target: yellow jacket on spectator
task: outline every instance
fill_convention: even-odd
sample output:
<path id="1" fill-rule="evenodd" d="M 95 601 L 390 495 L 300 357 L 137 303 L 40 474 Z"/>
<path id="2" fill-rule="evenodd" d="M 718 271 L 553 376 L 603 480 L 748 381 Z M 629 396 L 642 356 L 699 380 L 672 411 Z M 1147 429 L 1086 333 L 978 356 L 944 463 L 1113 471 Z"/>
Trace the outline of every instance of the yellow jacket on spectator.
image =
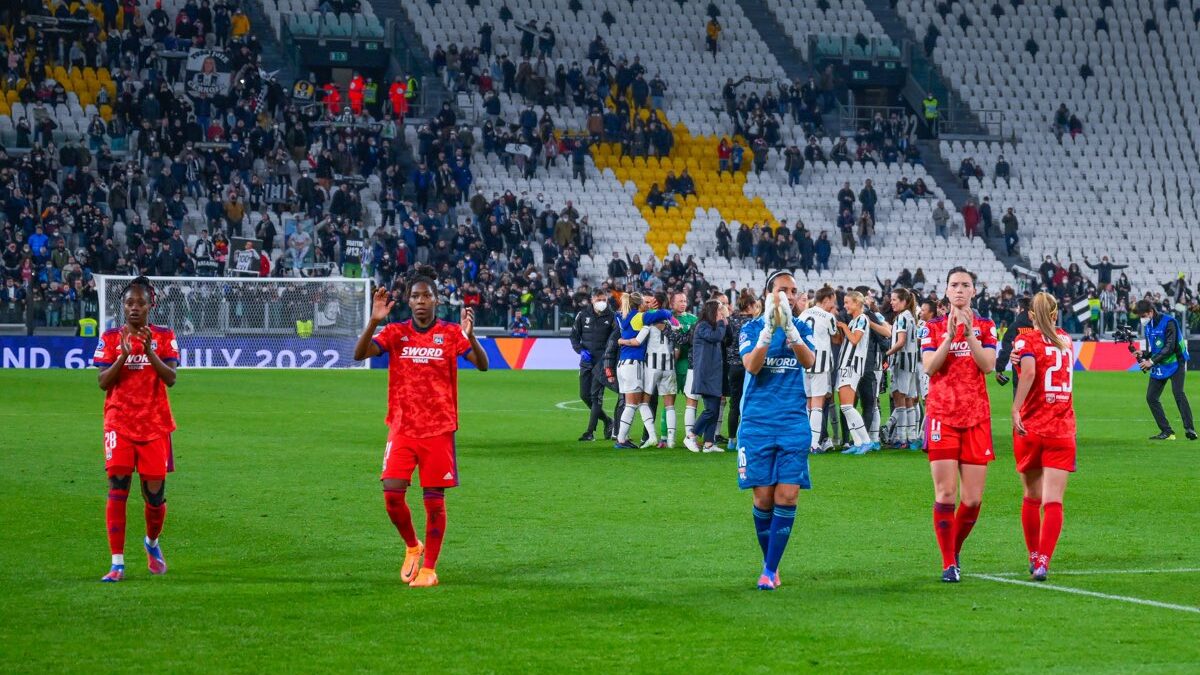
<path id="1" fill-rule="evenodd" d="M 243 11 L 239 11 L 233 15 L 231 22 L 231 37 L 238 38 L 245 36 L 250 31 L 250 22 L 248 17 Z"/>
<path id="2" fill-rule="evenodd" d="M 706 27 L 706 33 L 709 40 L 713 41 L 717 40 L 722 29 L 718 23 L 711 18 Z"/>

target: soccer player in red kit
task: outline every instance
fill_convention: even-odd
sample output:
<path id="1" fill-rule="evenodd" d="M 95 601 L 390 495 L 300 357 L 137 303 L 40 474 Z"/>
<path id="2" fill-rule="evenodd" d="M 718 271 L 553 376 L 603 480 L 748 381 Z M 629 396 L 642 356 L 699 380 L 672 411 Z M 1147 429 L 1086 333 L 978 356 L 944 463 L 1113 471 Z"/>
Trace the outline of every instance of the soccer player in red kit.
<path id="1" fill-rule="evenodd" d="M 1076 470 L 1076 424 L 1072 398 L 1074 355 L 1072 341 L 1068 334 L 1056 327 L 1058 306 L 1053 295 L 1040 291 L 1033 299 L 1030 311 L 1034 328 L 1022 329 L 1014 341 L 1012 361 L 1020 369 L 1012 412 L 1016 466 L 1023 483 L 1022 525 L 1029 555 L 1030 572 L 1034 580 L 1043 581 L 1047 578 L 1049 565 L 1063 525 L 1063 499 L 1069 474 Z"/>
<path id="2" fill-rule="evenodd" d="M 166 516 L 165 477 L 173 468 L 171 434 L 175 429 L 166 389 L 175 384 L 179 355 L 175 334 L 170 329 L 147 324 L 155 299 L 154 292 L 147 277 L 139 277 L 130 282 L 122 294 L 126 322 L 124 326 L 106 331 L 101 337 L 93 358 L 93 364 L 101 369 L 98 376 L 99 387 L 106 392 L 104 411 L 104 448 L 109 487 L 106 511 L 106 522 L 112 562 L 110 571 L 100 581 L 118 582 L 124 579 L 124 553 L 127 500 L 133 471 L 137 470 L 145 503 L 146 534 L 144 544 L 151 574 L 165 574 L 167 567 L 158 539 Z"/>
<path id="3" fill-rule="evenodd" d="M 935 491 L 933 514 L 935 532 L 942 559 L 943 582 L 960 581 L 959 554 L 977 519 L 986 480 L 987 465 L 995 459 L 991 438 L 990 409 L 985 376 L 994 370 L 997 341 L 995 323 L 974 313 L 969 304 L 976 293 L 976 275 L 963 267 L 955 267 L 948 273 L 946 295 L 950 305 L 947 315 L 928 321 L 921 337 L 923 367 L 930 377 L 926 406 L 925 440 Z"/>
<path id="4" fill-rule="evenodd" d="M 388 435 L 381 477 L 387 513 L 407 546 L 400 579 L 413 587 L 438 586 L 436 567 L 446 527 L 445 489 L 459 485 L 454 436 L 458 426 L 457 401 L 457 358 L 464 355 L 479 371 L 487 371 L 490 361 L 474 334 L 474 317 L 472 308 L 464 308 L 461 325 L 437 319 L 438 293 L 435 271 L 425 265 L 414 269 L 407 285 L 407 301 L 413 317 L 407 321 L 389 324 L 376 336 L 375 329 L 387 318 L 395 303 L 384 288 L 375 293 L 370 321 L 355 346 L 355 360 L 389 354 Z M 416 536 L 406 497 L 414 469 L 418 469 L 426 513 L 426 540 L 423 544 Z"/>

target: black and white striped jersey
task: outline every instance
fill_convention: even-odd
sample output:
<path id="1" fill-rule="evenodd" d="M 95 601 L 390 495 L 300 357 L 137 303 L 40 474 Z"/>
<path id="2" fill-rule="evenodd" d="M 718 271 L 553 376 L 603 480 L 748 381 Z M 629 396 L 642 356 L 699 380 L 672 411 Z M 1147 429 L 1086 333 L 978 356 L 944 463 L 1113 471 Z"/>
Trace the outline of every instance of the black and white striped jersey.
<path id="1" fill-rule="evenodd" d="M 893 355 L 892 367 L 897 369 L 907 371 L 915 371 L 917 367 L 917 361 L 919 356 L 920 344 L 919 330 L 915 319 L 910 311 L 905 310 L 896 317 L 893 327 L 893 342 L 897 334 L 904 333 L 906 337 L 903 347 Z"/>
<path id="2" fill-rule="evenodd" d="M 674 344 L 670 337 L 671 329 L 661 329 L 652 324 L 649 328 L 649 334 L 645 341 L 646 351 L 646 367 L 655 370 L 675 371 Z"/>
<path id="3" fill-rule="evenodd" d="M 864 373 L 866 362 L 866 357 L 869 346 L 870 334 L 869 321 L 864 313 L 852 319 L 848 325 L 851 333 L 862 333 L 858 343 L 854 344 L 848 339 L 841 345 L 841 355 L 839 369 L 850 369 L 855 372 Z"/>
<path id="4" fill-rule="evenodd" d="M 810 373 L 821 373 L 828 372 L 833 366 L 833 352 L 831 339 L 838 331 L 836 317 L 822 308 L 814 306 L 804 311 L 799 318 L 811 328 L 812 332 L 811 340 L 814 347 L 815 359 L 814 366 L 805 370 Z"/>

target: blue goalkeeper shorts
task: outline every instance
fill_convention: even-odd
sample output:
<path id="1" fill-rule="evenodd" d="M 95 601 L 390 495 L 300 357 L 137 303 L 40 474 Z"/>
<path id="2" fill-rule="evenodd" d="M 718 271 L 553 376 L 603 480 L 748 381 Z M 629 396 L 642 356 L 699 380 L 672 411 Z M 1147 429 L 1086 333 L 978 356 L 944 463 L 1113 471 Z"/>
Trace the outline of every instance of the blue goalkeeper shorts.
<path id="1" fill-rule="evenodd" d="M 742 489 L 780 484 L 794 484 L 803 489 L 811 489 L 811 480 L 809 470 L 809 451 L 811 444 L 811 433 L 808 428 L 784 435 L 754 433 L 742 426 L 737 437 L 738 449 L 738 485 Z"/>

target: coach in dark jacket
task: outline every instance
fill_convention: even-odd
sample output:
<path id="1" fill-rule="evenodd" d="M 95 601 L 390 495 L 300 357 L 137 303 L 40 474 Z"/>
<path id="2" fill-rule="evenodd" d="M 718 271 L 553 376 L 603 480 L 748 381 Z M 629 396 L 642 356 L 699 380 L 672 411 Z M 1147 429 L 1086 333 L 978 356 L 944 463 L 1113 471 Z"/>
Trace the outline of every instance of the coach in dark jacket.
<path id="1" fill-rule="evenodd" d="M 1006 328 L 1001 344 L 1000 352 L 997 358 L 995 374 L 996 380 L 1002 384 L 1009 380 L 1005 373 L 1013 348 L 1015 338 L 1021 329 L 1034 327 L 1029 314 L 1031 300 L 1027 297 L 1020 297 L 1018 301 L 1018 307 L 1012 324 Z M 1013 388 L 1013 395 L 1015 400 L 1016 384 Z"/>
<path id="2" fill-rule="evenodd" d="M 580 355 L 579 372 L 580 398 L 591 412 L 587 429 L 579 440 L 584 441 L 594 440 L 594 433 L 598 423 L 603 420 L 606 440 L 611 434 L 612 420 L 603 411 L 604 388 L 614 386 L 605 375 L 606 366 L 605 357 L 611 336 L 617 332 L 614 312 L 608 306 L 608 293 L 598 288 L 592 294 L 591 303 L 577 314 L 570 336 L 572 348 Z"/>

